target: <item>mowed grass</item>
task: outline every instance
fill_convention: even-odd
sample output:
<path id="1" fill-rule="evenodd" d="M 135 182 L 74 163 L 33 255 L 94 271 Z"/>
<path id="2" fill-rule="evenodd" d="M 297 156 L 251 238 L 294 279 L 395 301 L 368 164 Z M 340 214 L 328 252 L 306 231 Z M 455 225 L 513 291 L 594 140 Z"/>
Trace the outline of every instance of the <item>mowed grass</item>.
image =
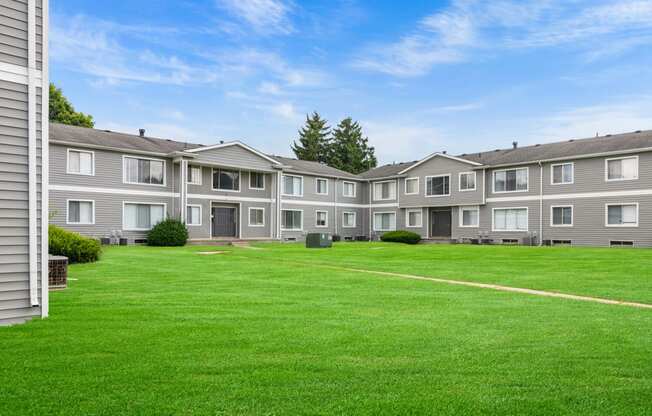
<path id="1" fill-rule="evenodd" d="M 223 248 L 192 247 L 169 249 L 134 247 L 108 249 L 99 264 L 71 266 L 69 289 L 51 294 L 51 318 L 0 330 L 3 357 L 0 367 L 0 415 L 159 415 L 442 414 L 598 414 L 647 415 L 652 407 L 652 314 L 650 310 L 548 298 L 334 270 L 319 264 L 340 264 L 391 269 L 406 273 L 425 273 L 429 266 L 455 278 L 466 277 L 455 264 L 471 252 L 466 269 L 478 279 L 489 279 L 501 270 L 485 268 L 502 258 L 504 270 L 517 272 L 527 263 L 520 263 L 519 256 L 543 256 L 538 264 L 531 257 L 528 264 L 540 268 L 540 277 L 524 269 L 520 282 L 545 282 L 544 270 L 555 270 L 548 262 L 581 270 L 569 257 L 577 256 L 579 263 L 602 262 L 606 256 L 628 256 L 628 272 L 601 273 L 597 281 L 606 288 L 620 279 L 647 290 L 638 300 L 651 298 L 644 274 L 633 275 L 634 262 L 647 263 L 650 254 L 636 250 L 522 250 L 513 247 L 393 246 L 382 244 L 341 244 L 332 250 L 306 250 L 297 245 L 264 245 L 262 250 L 227 248 L 225 254 L 202 256 L 196 252 Z M 551 277 L 547 283 L 562 282 L 560 277 Z M 406 258 L 407 249 L 418 251 Z M 577 279 L 591 278 L 590 271 Z"/>

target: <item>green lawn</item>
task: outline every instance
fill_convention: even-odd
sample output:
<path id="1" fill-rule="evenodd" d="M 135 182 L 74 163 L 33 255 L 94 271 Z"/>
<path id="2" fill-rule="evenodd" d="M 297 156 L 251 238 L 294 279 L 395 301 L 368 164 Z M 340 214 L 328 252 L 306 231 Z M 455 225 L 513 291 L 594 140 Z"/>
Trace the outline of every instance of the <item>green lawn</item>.
<path id="1" fill-rule="evenodd" d="M 648 302 L 652 301 L 651 264 L 652 250 L 544 249 L 514 247 L 406 246 L 346 243 L 329 250 L 306 250 L 298 245 L 261 244 L 261 250 L 226 248 L 226 254 L 202 256 L 197 251 L 223 249 L 192 247 L 172 249 L 133 247 L 108 249 L 100 263 L 71 267 L 69 289 L 51 294 L 51 318 L 0 330 L 3 358 L 0 368 L 0 415 L 243 414 L 283 415 L 312 414 L 599 414 L 646 415 L 652 407 L 652 310 L 548 298 L 334 270 L 321 265 L 337 265 L 481 281 Z"/>

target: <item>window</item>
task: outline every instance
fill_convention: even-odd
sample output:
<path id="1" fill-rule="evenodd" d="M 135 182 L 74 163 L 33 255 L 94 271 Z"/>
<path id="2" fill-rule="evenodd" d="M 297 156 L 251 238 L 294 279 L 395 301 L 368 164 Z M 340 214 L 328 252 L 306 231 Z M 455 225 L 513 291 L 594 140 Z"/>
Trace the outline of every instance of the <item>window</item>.
<path id="1" fill-rule="evenodd" d="M 356 195 L 356 183 L 354 182 L 343 182 L 343 196 L 346 197 L 355 197 Z"/>
<path id="2" fill-rule="evenodd" d="M 326 211 L 316 211 L 315 224 L 316 227 L 327 227 L 328 225 L 328 212 Z"/>
<path id="3" fill-rule="evenodd" d="M 150 230 L 155 225 L 163 220 L 165 216 L 165 204 L 130 203 L 124 203 L 123 212 L 123 227 L 125 230 L 144 231 Z"/>
<path id="4" fill-rule="evenodd" d="M 344 212 L 343 215 L 343 227 L 346 228 L 355 228 L 356 226 L 356 216 L 357 216 L 355 212 Z"/>
<path id="5" fill-rule="evenodd" d="M 638 157 L 636 156 L 631 157 L 608 159 L 606 161 L 606 181 L 612 181 L 633 180 L 638 179 Z"/>
<path id="6" fill-rule="evenodd" d="M 197 185 L 202 185 L 202 169 L 200 166 L 196 166 L 188 165 L 187 168 L 187 182 L 188 184 Z"/>
<path id="7" fill-rule="evenodd" d="M 405 181 L 405 194 L 407 195 L 411 195 L 418 194 L 419 192 L 419 179 L 420 178 L 417 177 L 413 178 L 407 178 Z"/>
<path id="8" fill-rule="evenodd" d="M 202 225 L 202 205 L 187 205 L 186 220 L 186 224 L 189 226 L 198 226 Z"/>
<path id="9" fill-rule="evenodd" d="M 493 231 L 512 231 L 519 232 L 528 230 L 528 208 L 495 208 L 493 211 Z"/>
<path id="10" fill-rule="evenodd" d="M 396 181 L 386 181 L 384 182 L 378 182 L 374 183 L 374 200 L 391 200 L 396 198 Z"/>
<path id="11" fill-rule="evenodd" d="M 124 182 L 134 184 L 161 185 L 165 185 L 165 161 L 152 159 L 130 157 L 124 156 Z"/>
<path id="12" fill-rule="evenodd" d="M 638 213 L 639 207 L 637 203 L 630 204 L 606 204 L 606 226 L 611 227 L 638 227 Z"/>
<path id="13" fill-rule="evenodd" d="M 566 226 L 573 226 L 573 206 L 551 206 L 551 226 L 555 226 L 559 227 Z"/>
<path id="14" fill-rule="evenodd" d="M 323 195 L 327 195 L 328 193 L 328 180 L 326 179 L 320 178 L 316 178 L 316 194 Z"/>
<path id="15" fill-rule="evenodd" d="M 437 176 L 426 177 L 426 196 L 429 197 L 446 196 L 450 195 L 450 175 L 443 175 Z"/>
<path id="16" fill-rule="evenodd" d="M 415 228 L 422 227 L 422 211 L 420 210 L 406 210 L 406 227 Z"/>
<path id="17" fill-rule="evenodd" d="M 296 230 L 300 231 L 303 227 L 302 228 L 303 211 L 299 210 L 282 210 L 281 214 L 282 224 L 281 222 L 282 229 L 287 230 Z"/>
<path id="18" fill-rule="evenodd" d="M 374 223 L 373 225 L 374 231 L 392 231 L 396 229 L 396 214 L 393 212 L 380 212 L 378 213 L 374 213 Z"/>
<path id="19" fill-rule="evenodd" d="M 515 169 L 494 171 L 494 193 L 509 192 L 523 192 L 528 190 L 528 168 L 521 168 Z"/>
<path id="20" fill-rule="evenodd" d="M 459 220 L 459 227 L 479 227 L 479 207 L 460 207 Z"/>
<path id="21" fill-rule="evenodd" d="M 222 169 L 217 169 L 213 169 L 213 189 L 217 190 L 239 192 L 240 188 L 240 172 L 238 171 Z"/>
<path id="22" fill-rule="evenodd" d="M 265 188 L 265 175 L 264 173 L 256 172 L 250 172 L 249 175 L 249 188 L 251 189 L 260 190 L 264 190 Z"/>
<path id="23" fill-rule="evenodd" d="M 264 208 L 260 208 L 250 207 L 249 210 L 249 226 L 254 227 L 263 227 L 264 225 Z"/>
<path id="24" fill-rule="evenodd" d="M 283 194 L 291 196 L 303 196 L 303 177 L 299 176 L 287 175 L 283 175 Z"/>
<path id="25" fill-rule="evenodd" d="M 68 149 L 67 166 L 67 173 L 72 174 L 94 176 L 94 152 L 78 150 Z"/>
<path id="26" fill-rule="evenodd" d="M 459 191 L 461 192 L 468 191 L 472 191 L 476 189 L 476 172 L 463 172 L 459 174 Z"/>
<path id="27" fill-rule="evenodd" d="M 563 164 L 557 164 L 551 166 L 551 182 L 553 185 L 562 184 L 573 184 L 574 180 L 574 163 L 565 163 Z"/>
<path id="28" fill-rule="evenodd" d="M 67 200 L 67 224 L 90 225 L 95 223 L 94 214 L 95 202 L 91 200 Z"/>

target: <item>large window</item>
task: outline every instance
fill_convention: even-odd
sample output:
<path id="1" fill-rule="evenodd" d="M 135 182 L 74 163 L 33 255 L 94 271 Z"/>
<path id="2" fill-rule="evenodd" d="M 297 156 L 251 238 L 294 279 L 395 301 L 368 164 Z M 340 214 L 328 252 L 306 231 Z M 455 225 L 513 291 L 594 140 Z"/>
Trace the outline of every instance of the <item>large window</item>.
<path id="1" fill-rule="evenodd" d="M 129 157 L 131 156 L 124 156 L 124 182 L 134 184 L 161 185 L 165 185 L 165 161 L 152 159 Z"/>
<path id="2" fill-rule="evenodd" d="M 519 168 L 517 169 L 511 169 L 494 171 L 494 193 L 509 192 L 523 192 L 528 190 L 528 168 Z"/>
<path id="3" fill-rule="evenodd" d="M 328 180 L 323 178 L 316 178 L 316 194 L 323 195 L 327 195 L 328 193 Z"/>
<path id="4" fill-rule="evenodd" d="M 223 169 L 213 169 L 213 189 L 216 190 L 238 192 L 240 189 L 240 172 L 238 171 Z"/>
<path id="5" fill-rule="evenodd" d="M 188 165 L 187 168 L 187 182 L 188 184 L 197 185 L 202 185 L 202 169 L 200 166 L 196 166 Z"/>
<path id="6" fill-rule="evenodd" d="M 450 175 L 442 175 L 436 176 L 426 177 L 426 196 L 430 197 L 445 196 L 450 195 Z"/>
<path id="7" fill-rule="evenodd" d="M 392 200 L 396 198 L 396 181 L 386 181 L 384 182 L 378 182 L 374 183 L 373 191 L 374 195 L 374 200 Z"/>
<path id="8" fill-rule="evenodd" d="M 326 211 L 322 211 L 318 210 L 316 211 L 315 220 L 315 226 L 320 228 L 327 227 L 328 225 L 328 212 Z"/>
<path id="9" fill-rule="evenodd" d="M 67 173 L 72 174 L 94 176 L 94 152 L 90 151 L 68 149 L 67 162 Z"/>
<path id="10" fill-rule="evenodd" d="M 356 226 L 356 212 L 343 212 L 343 227 L 346 228 L 355 228 Z"/>
<path id="11" fill-rule="evenodd" d="M 250 172 L 249 175 L 249 188 L 251 189 L 260 190 L 264 190 L 265 188 L 265 175 L 264 173 L 256 172 Z"/>
<path id="12" fill-rule="evenodd" d="M 415 210 L 406 210 L 406 227 L 415 228 L 422 227 L 422 211 L 419 209 Z"/>
<path id="13" fill-rule="evenodd" d="M 86 225 L 91 225 L 95 223 L 94 214 L 95 203 L 91 200 L 68 200 L 67 205 L 67 224 Z"/>
<path id="14" fill-rule="evenodd" d="M 155 225 L 163 220 L 165 216 L 165 204 L 130 203 L 124 203 L 123 222 L 123 229 L 128 230 L 143 231 L 150 230 Z"/>
<path id="15" fill-rule="evenodd" d="M 200 226 L 202 223 L 202 205 L 187 205 L 186 218 L 186 224 L 189 226 Z"/>
<path id="16" fill-rule="evenodd" d="M 396 229 L 396 214 L 393 212 L 380 212 L 378 213 L 374 213 L 374 217 L 373 225 L 374 231 L 392 231 Z"/>
<path id="17" fill-rule="evenodd" d="M 418 176 L 413 178 L 409 178 L 405 179 L 405 194 L 407 195 L 411 195 L 418 194 L 419 192 L 419 180 Z"/>
<path id="18" fill-rule="evenodd" d="M 283 175 L 283 194 L 291 196 L 303 196 L 303 177 L 299 176 L 289 175 Z"/>
<path id="19" fill-rule="evenodd" d="M 346 197 L 356 197 L 356 183 L 354 182 L 343 182 L 343 196 Z"/>
<path id="20" fill-rule="evenodd" d="M 264 208 L 249 207 L 249 226 L 254 227 L 260 227 L 264 226 Z"/>
<path id="21" fill-rule="evenodd" d="M 463 172 L 459 174 L 459 189 L 461 192 L 468 191 L 472 191 L 476 189 L 476 172 Z"/>
<path id="22" fill-rule="evenodd" d="M 493 231 L 513 231 L 520 232 L 528 230 L 528 208 L 497 208 L 493 210 Z"/>
<path id="23" fill-rule="evenodd" d="M 552 165 L 551 170 L 551 182 L 553 185 L 564 184 L 573 184 L 574 180 L 574 163 L 565 163 L 563 164 L 558 164 Z"/>
<path id="24" fill-rule="evenodd" d="M 612 181 L 633 180 L 638 179 L 638 164 L 639 160 L 637 156 L 630 157 L 609 159 L 606 160 L 606 181 Z"/>
<path id="25" fill-rule="evenodd" d="M 637 203 L 630 203 L 628 204 L 607 204 L 606 209 L 606 226 L 613 227 L 638 227 L 638 221 L 639 207 Z"/>
<path id="26" fill-rule="evenodd" d="M 573 206 L 551 206 L 551 226 L 558 227 L 569 227 L 573 225 Z"/>
<path id="27" fill-rule="evenodd" d="M 281 225 L 283 230 L 293 230 L 298 231 L 302 230 L 303 214 L 302 210 L 281 210 L 281 218 L 282 220 Z"/>
<path id="28" fill-rule="evenodd" d="M 479 227 L 479 207 L 460 207 L 459 216 L 459 227 Z"/>

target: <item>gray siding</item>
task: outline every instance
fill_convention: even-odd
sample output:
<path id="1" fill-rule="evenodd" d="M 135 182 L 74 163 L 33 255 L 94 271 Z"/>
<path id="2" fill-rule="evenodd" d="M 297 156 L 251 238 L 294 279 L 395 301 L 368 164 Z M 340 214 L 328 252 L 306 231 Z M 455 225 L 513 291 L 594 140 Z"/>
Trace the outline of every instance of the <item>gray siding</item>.
<path id="1" fill-rule="evenodd" d="M 194 159 L 199 165 L 203 162 L 222 166 L 233 167 L 246 167 L 253 170 L 257 169 L 266 170 L 270 170 L 274 163 L 244 148 L 237 145 L 233 145 L 199 152 L 195 152 L 196 158 Z"/>
<path id="2" fill-rule="evenodd" d="M 0 3 L 0 61 L 24 67 L 27 67 L 28 53 L 28 0 L 2 0 Z M 36 69 L 42 69 L 43 37 L 43 13 L 42 0 L 36 0 Z"/>
<path id="3" fill-rule="evenodd" d="M 269 173 L 265 173 L 265 190 L 250 189 L 250 171 L 240 169 L 240 192 L 213 190 L 213 167 L 205 166 L 202 169 L 202 184 L 198 185 L 188 184 L 188 194 L 194 194 L 209 195 L 235 197 L 260 198 L 270 199 L 273 194 L 275 182 L 275 174 Z M 191 161 L 190 165 L 194 165 Z M 196 165 L 196 160 L 194 164 Z"/>
<path id="4" fill-rule="evenodd" d="M 508 168 L 486 169 L 486 189 L 487 197 L 514 197 L 539 195 L 540 191 L 540 168 L 536 163 L 523 166 L 517 166 L 512 168 Z M 493 172 L 508 169 L 519 169 L 522 168 L 528 168 L 528 191 L 508 192 L 493 192 L 494 185 L 493 182 Z M 545 176 L 544 178 L 544 184 L 545 182 Z"/>

